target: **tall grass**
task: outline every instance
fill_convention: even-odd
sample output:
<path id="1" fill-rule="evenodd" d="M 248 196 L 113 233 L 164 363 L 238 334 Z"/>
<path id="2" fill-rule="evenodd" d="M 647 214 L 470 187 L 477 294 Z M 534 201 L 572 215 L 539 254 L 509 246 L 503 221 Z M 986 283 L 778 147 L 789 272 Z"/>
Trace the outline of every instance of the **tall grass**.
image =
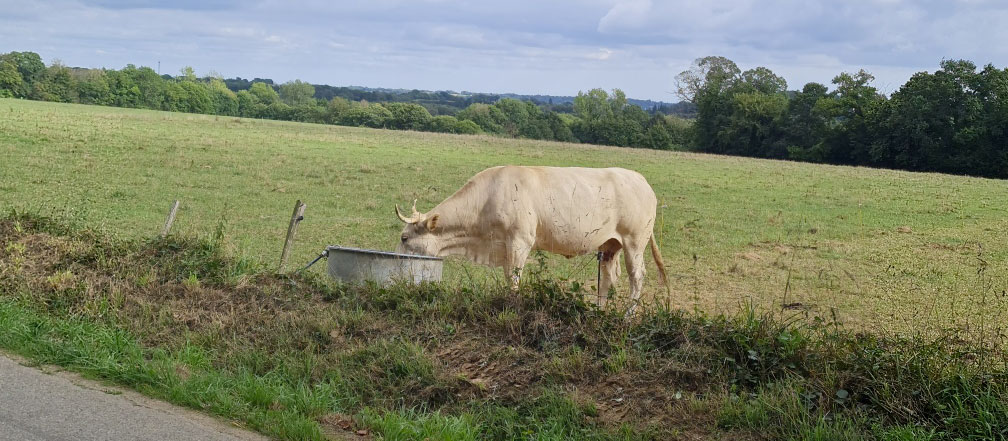
<path id="1" fill-rule="evenodd" d="M 760 432 L 773 439 L 1000 439 L 1008 437 L 1008 386 L 1004 348 L 949 338 L 908 338 L 851 332 L 830 322 L 785 321 L 751 307 L 730 316 L 670 309 L 651 310 L 629 322 L 617 311 L 597 309 L 578 283 L 556 279 L 534 268 L 520 294 L 512 296 L 504 286 L 434 284 L 389 286 L 333 284 L 313 275 L 275 276 L 242 259 L 220 237 L 120 240 L 35 215 L 13 214 L 0 223 L 0 346 L 42 363 L 55 364 L 135 388 L 153 396 L 242 421 L 249 427 L 283 439 L 320 439 L 336 429 L 330 422 L 344 414 L 351 430 L 369 430 L 389 439 L 666 439 L 677 436 L 746 437 Z"/>

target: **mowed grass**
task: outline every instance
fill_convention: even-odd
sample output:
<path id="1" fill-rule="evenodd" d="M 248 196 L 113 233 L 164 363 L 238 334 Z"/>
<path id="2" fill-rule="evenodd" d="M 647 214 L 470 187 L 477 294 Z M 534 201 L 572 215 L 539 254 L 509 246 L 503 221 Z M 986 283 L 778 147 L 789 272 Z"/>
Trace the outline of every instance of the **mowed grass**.
<path id="1" fill-rule="evenodd" d="M 659 196 L 658 236 L 673 286 L 671 299 L 660 288 L 649 256 L 648 298 L 682 308 L 723 313 L 751 303 L 755 308 L 827 319 L 880 332 L 933 332 L 951 328 L 974 335 L 996 335 L 1007 323 L 1005 290 L 1008 285 L 1008 182 L 986 179 L 536 141 L 353 128 L 3 99 L 0 103 L 0 208 L 66 213 L 88 225 L 101 226 L 128 238 L 157 235 L 173 198 L 183 202 L 175 227 L 180 233 L 208 235 L 222 227 L 238 252 L 266 262 L 277 261 L 295 199 L 307 202 L 306 220 L 300 225 L 291 267 L 304 264 L 330 244 L 382 249 L 394 248 L 401 226 L 391 207 L 418 199 L 418 208 L 425 212 L 459 188 L 470 176 L 487 167 L 508 164 L 630 168 L 645 175 Z M 546 261 L 555 276 L 594 281 L 595 258 L 587 256 L 569 260 L 552 257 Z M 446 275 L 456 283 L 503 274 L 452 261 Z"/>

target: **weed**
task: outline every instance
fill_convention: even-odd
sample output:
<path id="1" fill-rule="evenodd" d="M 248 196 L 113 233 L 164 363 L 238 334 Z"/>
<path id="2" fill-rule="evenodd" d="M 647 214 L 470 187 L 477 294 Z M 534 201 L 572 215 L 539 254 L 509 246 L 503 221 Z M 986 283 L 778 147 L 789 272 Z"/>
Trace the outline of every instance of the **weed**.
<path id="1" fill-rule="evenodd" d="M 621 372 L 627 367 L 628 361 L 628 356 L 625 348 L 621 348 L 610 355 L 604 362 L 604 366 L 607 372 L 614 374 Z"/>
<path id="2" fill-rule="evenodd" d="M 364 423 L 385 440 L 394 441 L 419 440 L 444 441 L 460 441 L 479 440 L 479 427 L 472 415 L 468 414 L 453 416 L 408 410 L 380 413 L 372 409 L 368 409 L 363 412 Z"/>
<path id="3" fill-rule="evenodd" d="M 733 395 L 728 399 L 718 415 L 718 424 L 723 427 L 755 429 L 769 434 L 771 439 L 837 440 L 835 441 L 870 439 L 863 431 L 868 422 L 856 412 L 834 415 L 826 414 L 816 406 L 816 392 L 806 390 L 801 382 L 785 381 L 767 385 L 750 394 Z"/>

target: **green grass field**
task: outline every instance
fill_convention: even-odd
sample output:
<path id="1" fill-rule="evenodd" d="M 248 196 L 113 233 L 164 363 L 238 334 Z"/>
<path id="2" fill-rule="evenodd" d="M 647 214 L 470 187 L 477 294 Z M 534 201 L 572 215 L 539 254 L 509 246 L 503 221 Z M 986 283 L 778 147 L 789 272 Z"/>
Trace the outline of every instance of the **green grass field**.
<path id="1" fill-rule="evenodd" d="M 875 331 L 933 331 L 952 328 L 968 333 L 994 333 L 1008 324 L 1005 293 L 1008 280 L 1008 181 L 535 141 L 365 129 L 3 99 L 0 103 L 0 208 L 65 213 L 90 226 L 101 226 L 128 238 L 157 235 L 172 199 L 183 201 L 175 231 L 209 235 L 222 223 L 236 251 L 272 264 L 278 257 L 294 200 L 302 199 L 308 207 L 292 260 L 295 266 L 309 261 L 329 243 L 391 250 L 402 228 L 391 207 L 419 198 L 418 209 L 427 210 L 460 187 L 472 175 L 486 167 L 505 164 L 622 167 L 638 170 L 648 178 L 660 200 L 658 237 L 671 275 L 673 297 L 659 302 L 712 312 L 735 310 L 746 303 L 787 314 L 819 316 Z M 548 270 L 558 276 L 590 280 L 596 275 L 592 256 L 568 260 L 551 257 Z M 492 271 L 463 271 L 464 263 L 454 262 L 447 269 L 450 279 L 463 283 L 468 276 L 493 277 Z M 651 269 L 647 287 L 651 294 L 661 293 Z"/>

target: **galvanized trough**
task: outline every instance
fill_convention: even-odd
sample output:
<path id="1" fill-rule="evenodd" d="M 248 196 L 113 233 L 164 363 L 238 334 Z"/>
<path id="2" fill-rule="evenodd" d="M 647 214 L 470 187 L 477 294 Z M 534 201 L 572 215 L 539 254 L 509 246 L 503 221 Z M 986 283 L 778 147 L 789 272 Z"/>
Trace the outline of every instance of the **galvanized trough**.
<path id="1" fill-rule="evenodd" d="M 326 250 L 328 266 L 328 273 L 332 278 L 346 282 L 355 283 L 371 281 L 384 285 L 401 281 L 416 283 L 427 281 L 440 281 L 442 276 L 443 259 L 438 257 L 406 254 L 391 252 L 335 246 L 329 246 Z"/>

